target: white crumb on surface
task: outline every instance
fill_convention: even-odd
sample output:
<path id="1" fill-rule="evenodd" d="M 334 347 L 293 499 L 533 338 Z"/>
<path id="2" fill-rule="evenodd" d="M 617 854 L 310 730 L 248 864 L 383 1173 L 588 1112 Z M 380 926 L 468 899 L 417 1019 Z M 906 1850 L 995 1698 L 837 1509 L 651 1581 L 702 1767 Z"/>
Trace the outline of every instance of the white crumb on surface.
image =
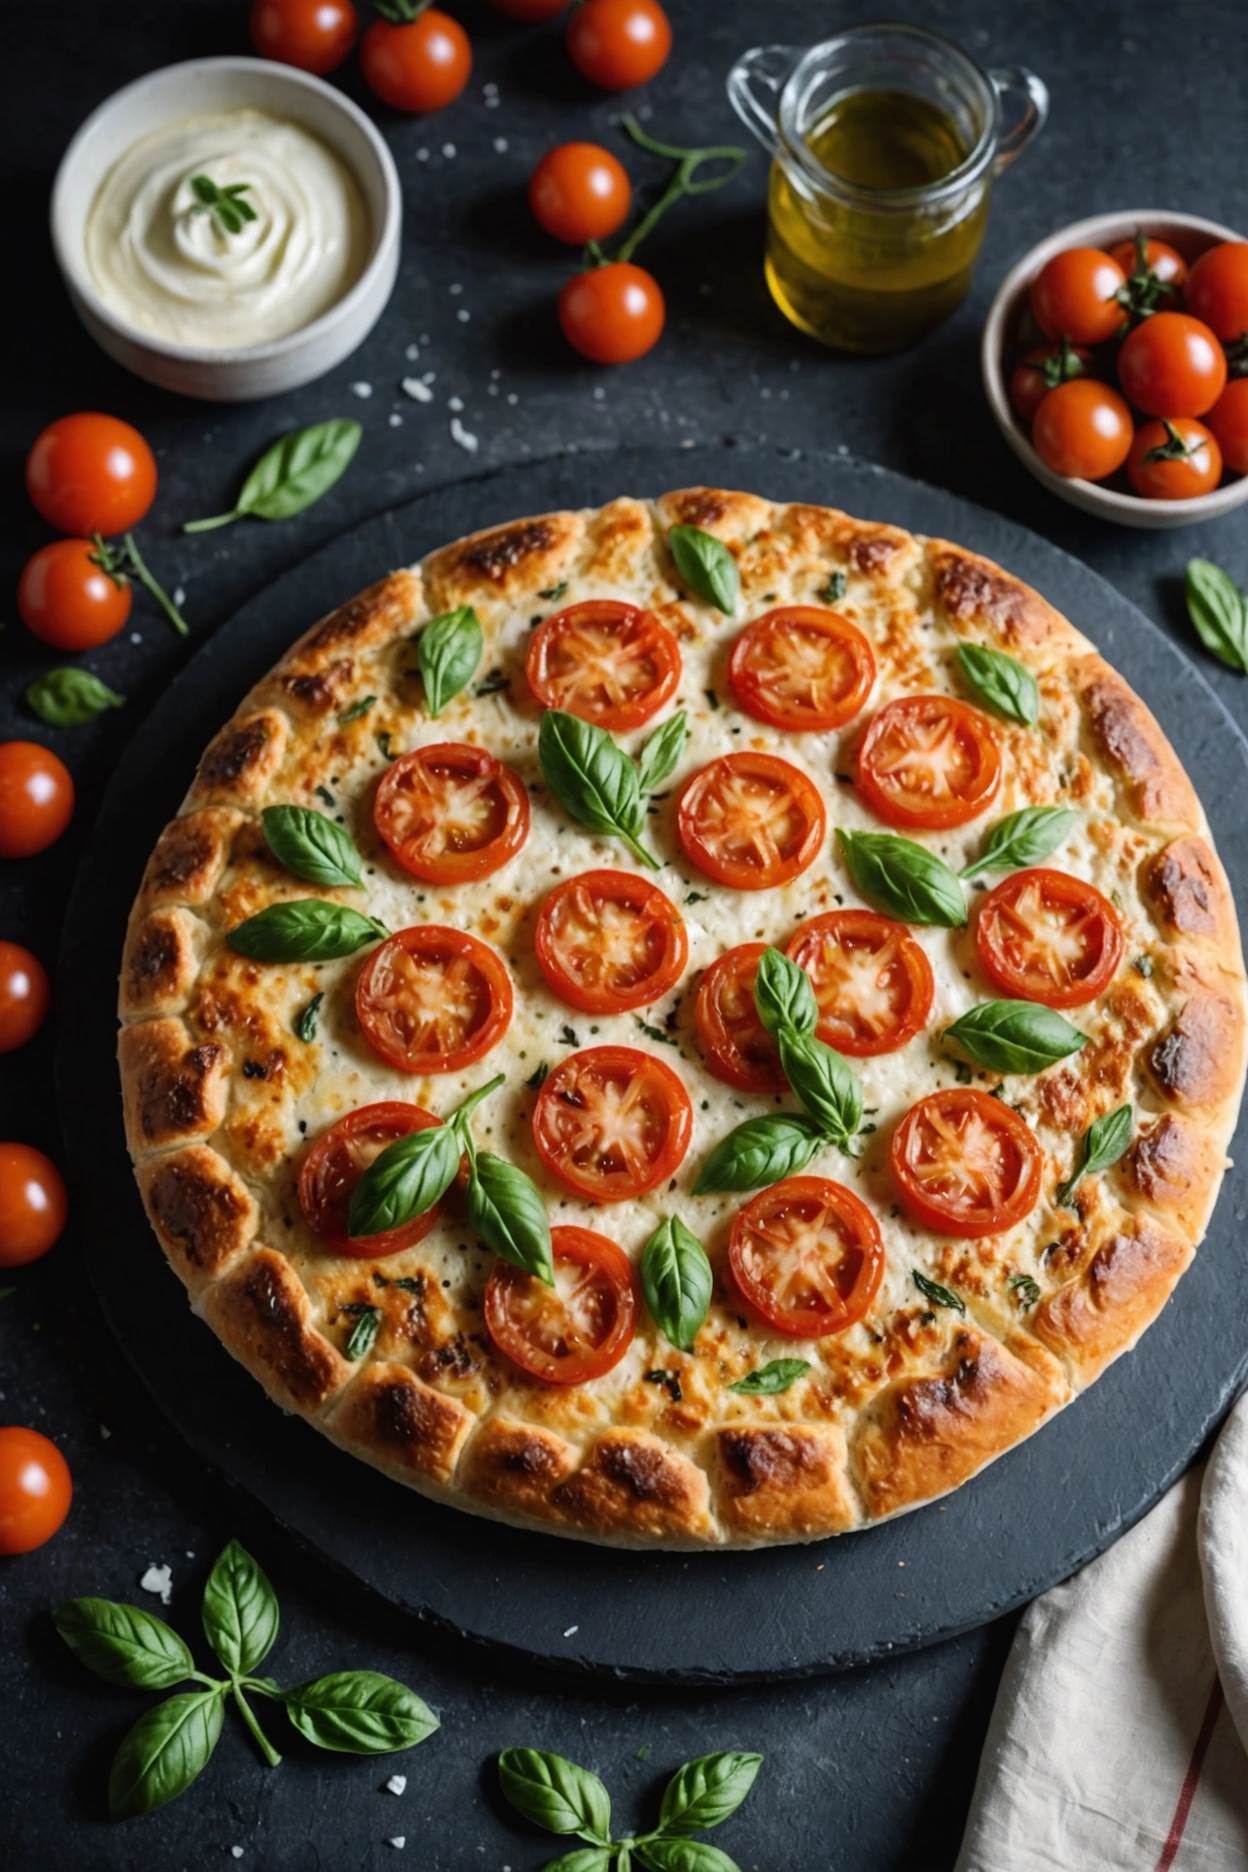
<path id="1" fill-rule="evenodd" d="M 372 383 L 365 381 L 354 381 L 349 387 L 352 393 L 363 400 L 371 397 L 373 390 Z"/>
<path id="2" fill-rule="evenodd" d="M 407 1776 L 397 1773 L 390 1776 L 385 1783 L 385 1790 L 396 1796 L 401 1796 L 405 1791 L 407 1784 Z"/>
<path id="3" fill-rule="evenodd" d="M 109 1440 L 111 1433 L 109 1427 L 101 1423 L 99 1426 L 99 1433 L 102 1440 Z"/>
<path id="4" fill-rule="evenodd" d="M 151 1564 L 143 1573 L 138 1583 L 141 1590 L 160 1597 L 162 1604 L 166 1605 L 170 1604 L 172 1593 L 172 1572 L 170 1566 Z"/>
<path id="5" fill-rule="evenodd" d="M 477 436 L 465 429 L 458 416 L 454 416 L 450 425 L 451 438 L 469 453 L 476 453 L 479 447 L 479 441 Z"/>
<path id="6" fill-rule="evenodd" d="M 416 152 L 416 157 L 418 161 L 424 162 L 429 160 L 430 153 L 428 149 L 421 147 Z"/>
<path id="7" fill-rule="evenodd" d="M 501 136 L 493 139 L 493 147 L 496 153 L 502 154 L 507 152 L 509 148 L 508 139 Z"/>
<path id="8" fill-rule="evenodd" d="M 409 376 L 402 379 L 401 388 L 409 398 L 422 403 L 430 403 L 433 399 L 433 393 L 426 383 L 420 379 Z"/>
<path id="9" fill-rule="evenodd" d="M 579 1624 L 567 1628 L 563 1634 L 565 1638 L 569 1638 L 574 1635 L 579 1631 Z"/>
<path id="10" fill-rule="evenodd" d="M 442 150 L 442 154 L 445 159 L 453 159 L 456 154 L 456 146 L 452 142 L 443 143 Z"/>
<path id="11" fill-rule="evenodd" d="M 457 413 L 462 412 L 465 406 L 463 400 L 457 395 L 453 395 L 448 400 L 448 408 L 453 412 Z"/>
<path id="12" fill-rule="evenodd" d="M 466 323 L 470 321 L 471 313 L 466 309 L 462 308 L 457 311 L 457 320 L 462 323 Z"/>
<path id="13" fill-rule="evenodd" d="M 186 592 L 184 586 L 178 585 L 173 592 L 173 602 L 176 608 L 181 608 L 184 604 L 186 600 Z"/>
<path id="14" fill-rule="evenodd" d="M 408 345 L 405 349 L 405 357 L 409 362 L 413 362 L 417 360 L 420 354 L 418 345 L 413 342 Z"/>
<path id="15" fill-rule="evenodd" d="M 388 417 L 388 424 L 392 427 L 397 427 L 402 425 L 403 418 L 401 414 L 397 412 L 391 412 Z"/>
<path id="16" fill-rule="evenodd" d="M 406 1844 L 406 1836 L 400 1835 L 388 1838 L 386 1842 L 390 1847 L 400 1850 L 404 1849 Z"/>
<path id="17" fill-rule="evenodd" d="M 244 1855 L 244 1848 L 238 1844 L 231 1847 L 231 1856 L 235 1859 L 241 1859 Z"/>
<path id="18" fill-rule="evenodd" d="M 458 282 L 454 282 L 449 285 L 448 290 L 450 296 L 461 296 L 464 290 L 462 283 Z"/>

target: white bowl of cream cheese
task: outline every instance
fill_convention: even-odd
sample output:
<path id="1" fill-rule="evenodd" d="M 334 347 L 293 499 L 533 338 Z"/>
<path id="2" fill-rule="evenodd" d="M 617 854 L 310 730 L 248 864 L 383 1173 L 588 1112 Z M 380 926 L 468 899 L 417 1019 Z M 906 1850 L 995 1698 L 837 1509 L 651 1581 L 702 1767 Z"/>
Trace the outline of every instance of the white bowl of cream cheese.
<path id="1" fill-rule="evenodd" d="M 401 190 L 393 159 L 373 124 L 355 104 L 315 76 L 271 61 L 223 56 L 166 67 L 137 80 L 108 99 L 83 123 L 60 162 L 51 199 L 53 248 L 73 303 L 85 326 L 108 353 L 136 374 L 182 394 L 218 401 L 248 400 L 290 390 L 323 375 L 357 347 L 384 309 L 397 276 L 401 228 Z"/>

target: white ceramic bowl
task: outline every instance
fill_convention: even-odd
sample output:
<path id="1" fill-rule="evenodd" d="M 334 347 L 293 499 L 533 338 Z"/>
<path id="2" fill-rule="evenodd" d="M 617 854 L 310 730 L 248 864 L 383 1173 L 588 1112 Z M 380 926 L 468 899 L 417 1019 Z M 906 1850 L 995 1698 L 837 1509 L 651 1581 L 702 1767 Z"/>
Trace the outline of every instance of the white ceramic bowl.
<path id="1" fill-rule="evenodd" d="M 288 391 L 325 374 L 358 346 L 375 323 L 390 296 L 397 275 L 401 227 L 401 189 L 394 161 L 373 124 L 354 103 L 317 77 L 283 64 L 246 57 L 227 56 L 189 61 L 152 72 L 120 90 L 98 107 L 76 133 L 59 165 L 51 200 L 51 233 L 57 261 L 77 314 L 97 342 L 128 370 L 167 389 L 211 401 L 243 401 Z M 112 164 L 138 139 L 169 122 L 197 114 L 252 107 L 298 123 L 333 149 L 356 177 L 370 216 L 372 237 L 365 269 L 345 295 L 312 323 L 280 339 L 240 349 L 194 347 L 167 341 L 133 327 L 104 303 L 91 282 L 84 259 L 85 222 L 100 181 Z"/>
<path id="2" fill-rule="evenodd" d="M 1150 500 L 1100 484 L 1058 476 L 1041 460 L 1008 398 L 1008 373 L 1024 343 L 1022 332 L 1028 315 L 1028 288 L 1047 261 L 1060 251 L 1077 246 L 1107 248 L 1138 231 L 1172 245 L 1189 263 L 1214 244 L 1245 239 L 1241 233 L 1199 217 L 1162 211 L 1140 210 L 1092 217 L 1063 228 L 1032 249 L 1010 270 L 993 299 L 981 338 L 981 370 L 985 390 L 997 425 L 1016 455 L 1039 481 L 1069 504 L 1120 524 L 1146 529 L 1168 529 L 1220 516 L 1248 501 L 1248 476 L 1236 477 L 1204 495 L 1181 501 Z M 1044 342 L 1038 333 L 1025 342 Z"/>

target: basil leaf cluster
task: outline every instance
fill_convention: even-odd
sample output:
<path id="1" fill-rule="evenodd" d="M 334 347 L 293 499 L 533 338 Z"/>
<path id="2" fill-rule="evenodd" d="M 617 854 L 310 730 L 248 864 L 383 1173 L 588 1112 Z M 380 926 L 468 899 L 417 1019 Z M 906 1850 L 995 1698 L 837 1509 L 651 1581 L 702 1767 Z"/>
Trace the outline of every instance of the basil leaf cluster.
<path id="1" fill-rule="evenodd" d="M 660 864 L 639 840 L 646 818 L 648 793 L 672 775 L 679 761 L 687 738 L 687 720 L 682 710 L 649 736 L 637 761 L 630 758 L 607 731 L 566 711 L 548 709 L 543 716 L 539 733 L 539 759 L 544 779 L 552 794 L 576 822 L 601 835 L 619 837 L 639 861 L 654 870 Z"/>
<path id="2" fill-rule="evenodd" d="M 712 1294 L 713 1278 L 710 1263 L 702 1244 L 678 1217 L 667 1217 L 648 1239 L 642 1252 L 640 1272 L 643 1289 L 651 1315 L 672 1345 L 683 1352 L 691 1352 L 697 1334 L 705 1320 Z"/>

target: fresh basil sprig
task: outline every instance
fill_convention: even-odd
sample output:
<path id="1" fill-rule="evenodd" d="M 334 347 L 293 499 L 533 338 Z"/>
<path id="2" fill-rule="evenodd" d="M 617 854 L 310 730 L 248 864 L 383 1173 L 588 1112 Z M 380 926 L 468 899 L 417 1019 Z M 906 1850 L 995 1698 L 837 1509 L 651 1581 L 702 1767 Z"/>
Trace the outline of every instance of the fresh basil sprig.
<path id="1" fill-rule="evenodd" d="M 557 1835 L 578 1837 L 589 1844 L 548 1864 L 545 1872 L 607 1872 L 614 1865 L 622 1872 L 635 1861 L 654 1872 L 738 1872 L 734 1861 L 716 1848 L 691 1836 L 718 1826 L 734 1814 L 748 1795 L 764 1759 L 761 1755 L 739 1750 L 724 1751 L 687 1763 L 670 1780 L 664 1792 L 657 1826 L 652 1831 L 615 1842 L 611 1837 L 611 1805 L 608 1790 L 599 1778 L 561 1756 L 526 1748 L 508 1748 L 499 1757 L 500 1786 L 505 1797 L 527 1820 Z"/>
<path id="2" fill-rule="evenodd" d="M 325 961 L 347 957 L 365 946 L 388 938 L 391 933 L 383 923 L 342 905 L 317 899 L 276 902 L 233 928 L 225 938 L 229 947 L 238 953 L 260 961 L 283 963 Z"/>
<path id="3" fill-rule="evenodd" d="M 1225 571 L 1214 563 L 1202 558 L 1189 560 L 1186 570 L 1185 593 L 1189 615 L 1204 645 L 1227 666 L 1239 673 L 1248 672 L 1248 600 Z"/>
<path id="4" fill-rule="evenodd" d="M 1063 843 L 1075 823 L 1077 815 L 1068 808 L 1049 806 L 1024 808 L 1004 817 L 989 829 L 980 857 L 962 869 L 960 875 L 964 882 L 986 873 L 1016 869 L 1037 864 Z"/>
<path id="5" fill-rule="evenodd" d="M 739 592 L 739 573 L 736 561 L 728 547 L 711 533 L 695 526 L 680 525 L 669 529 L 668 544 L 677 570 L 682 580 L 694 594 L 729 616 L 735 613 Z"/>
<path id="6" fill-rule="evenodd" d="M 360 424 L 353 419 L 331 419 L 290 433 L 278 440 L 261 456 L 246 479 L 233 509 L 220 515 L 184 523 L 183 532 L 197 533 L 219 528 L 247 515 L 270 521 L 296 516 L 322 497 L 341 477 L 357 450 L 363 432 Z"/>
<path id="7" fill-rule="evenodd" d="M 596 834 L 620 837 L 637 859 L 653 870 L 660 864 L 639 841 L 646 819 L 646 792 L 676 769 L 688 730 L 683 711 L 659 728 L 643 747 L 639 762 L 629 757 L 607 731 L 568 712 L 550 709 L 543 716 L 539 733 L 539 758 L 545 783 L 574 820 Z"/>
<path id="8" fill-rule="evenodd" d="M 861 1127 L 863 1112 L 862 1087 L 842 1055 L 812 1034 L 802 1035 L 783 1027 L 776 1036 L 781 1066 L 793 1092 L 804 1112 L 819 1128 L 823 1139 L 845 1152 Z"/>
<path id="9" fill-rule="evenodd" d="M 71 727 L 85 724 L 107 709 L 124 707 L 126 699 L 109 688 L 92 672 L 76 666 L 63 666 L 47 672 L 33 681 L 26 689 L 26 701 L 35 714 L 47 724 L 58 727 Z"/>
<path id="10" fill-rule="evenodd" d="M 707 1317 L 714 1279 L 703 1245 L 677 1216 L 668 1216 L 648 1239 L 642 1253 L 640 1270 L 642 1285 L 651 1315 L 672 1345 L 683 1352 L 691 1352 L 698 1332 Z"/>
<path id="11" fill-rule="evenodd" d="M 1120 1159 L 1130 1144 L 1134 1129 L 1134 1107 L 1129 1102 L 1103 1115 L 1088 1128 L 1081 1141 L 1079 1163 L 1071 1178 L 1059 1185 L 1055 1198 L 1062 1207 L 1071 1207 L 1074 1193 L 1082 1179 L 1110 1167 Z"/>
<path id="12" fill-rule="evenodd" d="M 912 1277 L 917 1288 L 931 1304 L 955 1311 L 962 1315 L 966 1315 L 966 1306 L 961 1296 L 953 1290 L 929 1278 L 917 1270 L 912 1270 Z"/>
<path id="13" fill-rule="evenodd" d="M 273 854 L 286 869 L 303 881 L 327 887 L 362 887 L 361 857 L 345 828 L 316 809 L 292 805 L 275 805 L 264 808 L 261 817 L 266 841 Z"/>
<path id="14" fill-rule="evenodd" d="M 728 1390 L 747 1395 L 774 1395 L 786 1391 L 811 1369 L 809 1361 L 792 1358 L 773 1360 L 727 1386 Z"/>
<path id="15" fill-rule="evenodd" d="M 693 1195 L 761 1189 L 804 1170 L 826 1142 L 817 1124 L 800 1113 L 776 1113 L 749 1119 L 733 1129 L 714 1147 L 694 1186 Z"/>
<path id="16" fill-rule="evenodd" d="M 197 200 L 191 211 L 192 215 L 210 212 L 227 235 L 235 235 L 241 232 L 245 224 L 259 219 L 257 210 L 243 198 L 245 193 L 252 190 L 253 185 L 247 182 L 239 182 L 222 187 L 205 174 L 197 174 L 191 178 L 191 186 Z"/>
<path id="17" fill-rule="evenodd" d="M 465 605 L 433 618 L 421 630 L 417 639 L 417 658 L 430 716 L 437 717 L 444 707 L 467 687 L 479 665 L 484 645 L 483 630 L 474 607 Z"/>
<path id="18" fill-rule="evenodd" d="M 952 1041 L 977 1064 L 1004 1074 L 1029 1074 L 1039 1072 L 1063 1058 L 1084 1048 L 1090 1037 L 1074 1028 L 1060 1013 L 1041 1004 L 1016 1000 L 1003 1000 L 978 1004 L 946 1029 L 945 1038 Z"/>
<path id="19" fill-rule="evenodd" d="M 957 656 L 962 676 L 979 700 L 1005 718 L 1030 728 L 1039 720 L 1040 702 L 1038 686 L 1034 675 L 1017 658 L 982 645 L 964 643 L 958 646 Z"/>
<path id="20" fill-rule="evenodd" d="M 840 828 L 837 834 L 849 873 L 861 894 L 887 913 L 911 924 L 963 927 L 967 920 L 966 897 L 956 875 L 937 855 L 916 842 L 896 834 L 855 832 Z"/>

